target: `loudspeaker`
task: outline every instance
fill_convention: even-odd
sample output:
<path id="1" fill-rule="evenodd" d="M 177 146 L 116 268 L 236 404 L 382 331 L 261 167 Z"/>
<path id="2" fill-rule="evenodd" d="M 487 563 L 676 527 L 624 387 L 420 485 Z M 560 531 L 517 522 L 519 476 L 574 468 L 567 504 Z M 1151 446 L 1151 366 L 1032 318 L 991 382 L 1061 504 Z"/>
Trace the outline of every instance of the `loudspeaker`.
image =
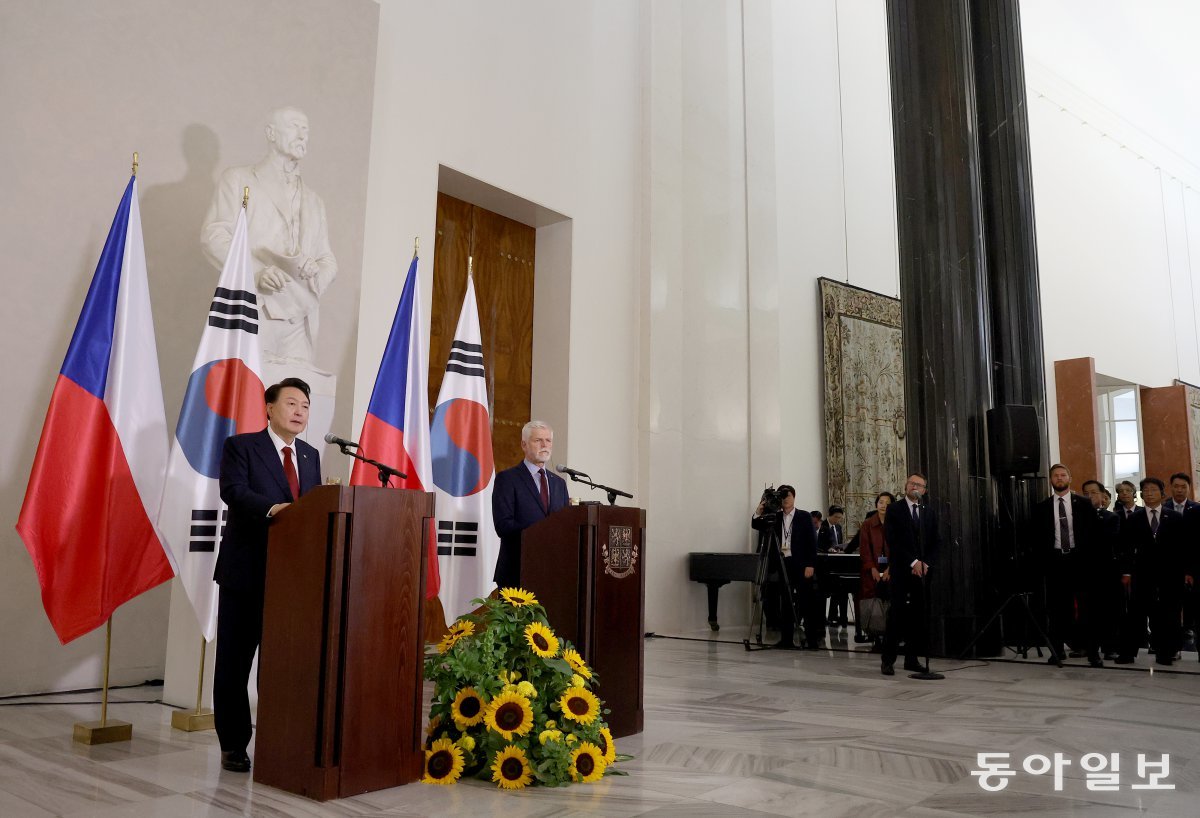
<path id="1" fill-rule="evenodd" d="M 987 411 L 987 422 L 990 466 L 992 474 L 1005 476 L 1038 473 L 1041 465 L 1041 440 L 1039 420 L 1034 407 L 1025 405 L 1001 405 Z"/>

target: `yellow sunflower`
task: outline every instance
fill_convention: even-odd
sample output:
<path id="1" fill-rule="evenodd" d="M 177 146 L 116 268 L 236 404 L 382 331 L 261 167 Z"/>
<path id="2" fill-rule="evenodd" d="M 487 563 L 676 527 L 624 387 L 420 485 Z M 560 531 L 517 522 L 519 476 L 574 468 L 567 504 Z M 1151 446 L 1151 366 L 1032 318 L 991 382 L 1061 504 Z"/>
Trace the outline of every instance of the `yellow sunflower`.
<path id="1" fill-rule="evenodd" d="M 450 625 L 449 630 L 451 634 L 457 634 L 459 638 L 470 636 L 475 633 L 475 624 L 468 620 L 459 620 Z"/>
<path id="2" fill-rule="evenodd" d="M 559 701 L 562 714 L 565 718 L 569 718 L 583 725 L 591 724 L 599 714 L 600 706 L 599 699 L 590 691 L 582 687 L 571 687 L 565 691 Z"/>
<path id="3" fill-rule="evenodd" d="M 486 712 L 486 724 L 489 729 L 503 736 L 505 740 L 511 741 L 514 735 L 526 735 L 533 726 L 533 713 L 530 701 L 525 697 L 515 693 L 503 693 L 491 701 Z"/>
<path id="4" fill-rule="evenodd" d="M 468 728 L 477 725 L 483 721 L 485 713 L 485 704 L 480 694 L 472 687 L 465 687 L 457 693 L 451 707 L 451 715 L 456 725 L 460 731 L 464 731 Z"/>
<path id="5" fill-rule="evenodd" d="M 425 773 L 422 779 L 423 783 L 446 785 L 455 783 L 461 776 L 464 768 L 464 758 L 462 749 L 449 739 L 443 738 L 435 741 L 432 746 L 425 754 Z"/>
<path id="6" fill-rule="evenodd" d="M 462 631 L 451 629 L 442 639 L 439 643 L 437 649 L 439 654 L 444 654 L 452 648 L 459 641 L 467 635 Z"/>
<path id="7" fill-rule="evenodd" d="M 614 763 L 616 756 L 615 745 L 609 728 L 605 727 L 600 729 L 599 734 L 599 747 L 602 752 L 604 760 L 606 765 Z"/>
<path id="8" fill-rule="evenodd" d="M 534 594 L 526 590 L 519 588 L 505 588 L 500 590 L 500 596 L 507 602 L 515 607 L 519 607 L 538 604 L 538 602 Z"/>
<path id="9" fill-rule="evenodd" d="M 572 779 L 578 782 L 590 783 L 599 780 L 603 775 L 607 765 L 601 751 L 596 745 L 589 742 L 583 742 L 575 749 L 571 751 L 571 764 L 569 770 Z"/>
<path id="10" fill-rule="evenodd" d="M 562 657 L 568 664 L 575 673 L 586 679 L 591 679 L 592 675 L 583 658 L 576 650 L 568 648 L 563 650 Z"/>
<path id="11" fill-rule="evenodd" d="M 426 734 L 430 737 L 434 736 L 435 732 L 440 728 L 442 721 L 442 717 L 439 713 L 439 715 L 432 716 L 427 726 Z"/>
<path id="12" fill-rule="evenodd" d="M 559 640 L 548 627 L 537 621 L 526 626 L 524 630 L 525 639 L 535 654 L 542 658 L 553 658 L 559 651 Z"/>
<path id="13" fill-rule="evenodd" d="M 532 780 L 532 772 L 524 752 L 521 748 L 514 745 L 509 745 L 496 754 L 495 760 L 491 768 L 493 773 L 492 780 L 505 789 L 521 789 L 529 785 Z"/>

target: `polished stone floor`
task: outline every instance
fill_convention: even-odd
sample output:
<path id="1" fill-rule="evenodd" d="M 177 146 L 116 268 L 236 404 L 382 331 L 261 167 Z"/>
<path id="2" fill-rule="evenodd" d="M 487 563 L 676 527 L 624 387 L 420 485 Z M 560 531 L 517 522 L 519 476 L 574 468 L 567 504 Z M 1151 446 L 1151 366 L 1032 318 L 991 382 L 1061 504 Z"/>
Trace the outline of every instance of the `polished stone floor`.
<path id="1" fill-rule="evenodd" d="M 1151 672 L 1145 656 L 1132 668 L 1094 670 L 1075 662 L 1064 670 L 1030 662 L 934 661 L 945 681 L 915 681 L 899 670 L 893 679 L 880 676 L 877 657 L 862 650 L 834 649 L 818 652 L 745 652 L 735 630 L 688 639 L 652 637 L 646 644 L 646 731 L 617 745 L 637 758 L 622 765 L 629 777 L 610 777 L 596 784 L 505 793 L 474 780 L 446 788 L 418 784 L 320 804 L 252 783 L 249 776 L 222 772 L 213 733 L 185 734 L 169 728 L 170 708 L 156 704 L 113 704 L 110 714 L 134 723 L 133 742 L 89 748 L 71 743 L 71 723 L 98 717 L 96 706 L 45 704 L 95 697 L 55 696 L 0 703 L 0 817 L 20 816 L 473 816 L 760 816 L 1133 815 L 1200 815 L 1200 677 L 1190 673 Z M 985 792 L 972 774 L 980 752 L 1007 753 L 1015 773 L 1001 792 Z M 1120 774 L 1117 791 L 1093 791 L 1079 762 L 1090 753 L 1119 754 Z M 1168 790 L 1143 790 L 1136 763 L 1139 752 L 1154 762 L 1169 754 Z M 1032 775 L 1021 768 L 1028 756 L 1059 754 L 1067 763 L 1057 792 L 1053 773 Z M 153 699 L 157 687 L 114 691 L 114 700 Z M 1184 653 L 1187 670 L 1199 664 L 1194 653 Z"/>

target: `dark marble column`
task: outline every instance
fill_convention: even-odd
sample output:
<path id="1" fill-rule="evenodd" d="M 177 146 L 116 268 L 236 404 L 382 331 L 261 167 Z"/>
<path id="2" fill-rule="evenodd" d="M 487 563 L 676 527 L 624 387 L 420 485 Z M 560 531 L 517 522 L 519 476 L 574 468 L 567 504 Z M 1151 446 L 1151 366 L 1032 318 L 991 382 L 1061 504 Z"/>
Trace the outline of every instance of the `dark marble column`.
<path id="1" fill-rule="evenodd" d="M 909 467 L 928 476 L 930 502 L 941 511 L 943 549 L 931 591 L 932 649 L 937 653 L 954 653 L 971 639 L 981 613 L 976 595 L 982 581 L 982 561 L 990 536 L 991 489 L 987 471 L 985 414 L 992 404 L 991 347 L 980 170 L 970 14 L 966 0 L 888 0 L 891 87 L 896 161 L 898 229 L 905 363 Z"/>
<path id="2" fill-rule="evenodd" d="M 978 125 L 979 157 L 992 339 L 994 397 L 997 404 L 1033 405 L 1042 421 L 1042 452 L 1046 453 L 1045 418 L 1045 385 L 1029 133 L 1018 0 L 969 0 Z"/>
<path id="3" fill-rule="evenodd" d="M 939 653 L 958 653 L 1008 589 L 996 580 L 1012 567 L 1009 546 L 1031 500 L 1041 491 L 1040 480 L 996 480 L 989 475 L 986 448 L 986 411 L 1000 403 L 1035 405 L 1044 422 L 1045 396 L 1028 128 L 1017 0 L 888 0 L 888 16 L 909 437 L 907 454 L 911 466 L 928 474 L 931 500 L 942 512 L 945 550 L 932 595 L 933 644 Z"/>

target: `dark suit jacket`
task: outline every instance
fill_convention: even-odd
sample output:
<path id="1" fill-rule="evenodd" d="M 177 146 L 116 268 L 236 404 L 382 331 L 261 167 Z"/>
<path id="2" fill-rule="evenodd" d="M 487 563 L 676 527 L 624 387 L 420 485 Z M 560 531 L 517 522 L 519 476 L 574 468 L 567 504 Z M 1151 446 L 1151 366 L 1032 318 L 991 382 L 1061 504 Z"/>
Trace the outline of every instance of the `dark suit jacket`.
<path id="1" fill-rule="evenodd" d="M 889 567 L 891 580 L 894 586 L 898 587 L 912 578 L 910 565 L 919 558 L 928 565 L 935 566 L 940 552 L 940 536 L 936 511 L 933 507 L 923 503 L 919 512 L 920 526 L 915 525 L 911 516 L 907 499 L 903 497 L 888 506 L 884 522 L 885 536 L 889 551 Z"/>
<path id="2" fill-rule="evenodd" d="M 1111 572 L 1116 556 L 1119 551 L 1120 526 L 1120 516 L 1115 512 L 1100 508 L 1097 512 L 1097 521 L 1095 554 L 1098 568 L 1107 572 Z"/>
<path id="3" fill-rule="evenodd" d="M 794 511 L 792 528 L 790 534 L 791 556 L 787 559 L 788 570 L 793 573 L 798 570 L 802 573 L 808 567 L 816 567 L 817 541 L 816 532 L 813 527 L 811 514 L 797 507 Z M 775 527 L 781 549 L 783 542 L 783 513 L 779 512 L 776 518 Z M 763 530 L 767 524 L 763 517 L 752 517 L 752 529 Z"/>
<path id="4" fill-rule="evenodd" d="M 498 473 L 493 484 L 492 503 L 494 525 L 501 543 L 493 580 L 501 587 L 514 587 L 520 585 L 521 539 L 523 530 L 569 504 L 569 497 L 566 481 L 546 468 L 550 505 L 549 513 L 542 507 L 540 489 L 523 460 L 515 466 Z"/>
<path id="5" fill-rule="evenodd" d="M 1135 505 L 1133 511 L 1127 513 L 1126 509 L 1119 502 L 1114 505 L 1113 511 L 1122 523 L 1130 516 L 1137 511 L 1140 507 Z"/>
<path id="6" fill-rule="evenodd" d="M 843 547 L 845 546 L 844 535 L 844 529 L 842 525 L 832 525 L 827 521 L 823 521 L 817 536 L 817 548 L 819 552 L 828 552 L 833 545 L 840 543 Z"/>
<path id="7" fill-rule="evenodd" d="M 1071 491 L 1068 501 L 1071 509 L 1072 530 L 1075 546 L 1090 566 L 1097 563 L 1099 558 L 1096 543 L 1099 520 L 1090 500 Z M 1030 539 L 1033 545 L 1035 558 L 1043 565 L 1054 555 L 1056 530 L 1058 525 L 1058 500 L 1055 495 L 1043 499 L 1035 505 L 1031 521 L 1032 530 Z"/>
<path id="8" fill-rule="evenodd" d="M 1190 512 L 1195 509 L 1200 509 L 1200 503 L 1190 499 L 1186 500 L 1182 508 L 1175 505 L 1174 500 L 1169 498 L 1163 502 L 1163 507 L 1177 512 L 1186 516 Z"/>
<path id="9" fill-rule="evenodd" d="M 225 440 L 220 468 L 220 496 L 229 509 L 213 578 L 222 586 L 262 594 L 265 580 L 269 523 L 268 512 L 273 505 L 292 501 L 281 461 L 266 428 L 259 432 L 231 436 Z M 319 451 L 298 438 L 295 443 L 297 469 L 301 495 L 321 483 Z"/>
<path id="10" fill-rule="evenodd" d="M 1121 573 L 1133 575 L 1135 584 L 1140 584 L 1143 588 L 1156 585 L 1171 593 L 1182 593 L 1187 555 L 1187 526 L 1183 516 L 1163 506 L 1161 512 L 1157 533 L 1151 532 L 1149 512 L 1144 508 L 1139 508 L 1122 526 L 1119 559 Z"/>

